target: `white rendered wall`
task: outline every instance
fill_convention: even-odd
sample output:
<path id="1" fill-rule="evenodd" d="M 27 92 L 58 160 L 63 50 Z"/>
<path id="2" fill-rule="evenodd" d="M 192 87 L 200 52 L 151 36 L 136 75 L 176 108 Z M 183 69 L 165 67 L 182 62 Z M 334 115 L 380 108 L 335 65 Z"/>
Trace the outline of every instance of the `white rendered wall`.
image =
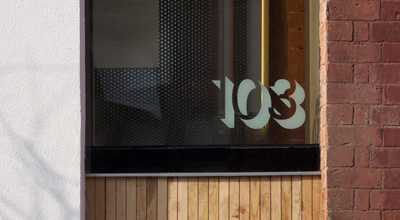
<path id="1" fill-rule="evenodd" d="M 81 4 L 80 0 L 64 0 L 60 1 L 50 0 L 1 0 L 0 7 L 0 219 L 11 219 L 15 220 L 24 219 L 80 219 L 83 213 L 81 193 L 84 189 L 82 169 L 82 155 L 81 94 L 81 38 L 80 34 Z"/>

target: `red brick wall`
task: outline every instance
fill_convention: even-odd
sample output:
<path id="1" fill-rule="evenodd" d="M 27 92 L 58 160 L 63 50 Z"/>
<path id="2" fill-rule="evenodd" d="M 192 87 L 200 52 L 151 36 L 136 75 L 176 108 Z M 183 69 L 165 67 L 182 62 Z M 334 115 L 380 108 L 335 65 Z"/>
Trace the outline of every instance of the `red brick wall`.
<path id="1" fill-rule="evenodd" d="M 340 0 L 322 0 L 320 4 L 320 36 L 321 58 L 321 159 L 323 198 L 322 203 L 324 214 L 324 219 L 356 220 L 395 219 L 400 220 L 400 0 L 362 0 L 358 1 Z"/>

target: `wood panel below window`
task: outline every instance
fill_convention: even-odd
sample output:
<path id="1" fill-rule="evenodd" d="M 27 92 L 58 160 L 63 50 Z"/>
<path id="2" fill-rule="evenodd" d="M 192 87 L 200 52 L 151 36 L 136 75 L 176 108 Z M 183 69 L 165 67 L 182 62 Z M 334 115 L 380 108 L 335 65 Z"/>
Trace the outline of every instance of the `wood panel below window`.
<path id="1" fill-rule="evenodd" d="M 256 176 L 253 177 L 158 177 L 137 178 L 131 177 L 95 177 L 86 178 L 86 220 L 197 220 L 317 220 L 321 219 L 320 197 L 321 193 L 321 176 L 280 176 L 262 177 Z"/>

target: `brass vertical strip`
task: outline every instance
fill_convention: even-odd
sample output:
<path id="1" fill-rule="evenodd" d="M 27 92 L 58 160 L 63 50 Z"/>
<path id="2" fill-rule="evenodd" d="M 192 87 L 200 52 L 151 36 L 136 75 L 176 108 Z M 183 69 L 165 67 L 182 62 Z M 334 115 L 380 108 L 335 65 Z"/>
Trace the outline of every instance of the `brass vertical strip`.
<path id="1" fill-rule="evenodd" d="M 268 86 L 269 82 L 269 0 L 261 0 L 261 81 L 264 86 Z"/>
<path id="2" fill-rule="evenodd" d="M 269 88 L 269 0 L 261 0 L 261 83 L 267 88 Z M 266 136 L 268 136 L 268 128 L 269 122 L 262 130 L 261 135 Z M 263 99 L 263 95 L 261 93 L 261 104 Z M 269 139 L 268 137 L 267 140 Z"/>

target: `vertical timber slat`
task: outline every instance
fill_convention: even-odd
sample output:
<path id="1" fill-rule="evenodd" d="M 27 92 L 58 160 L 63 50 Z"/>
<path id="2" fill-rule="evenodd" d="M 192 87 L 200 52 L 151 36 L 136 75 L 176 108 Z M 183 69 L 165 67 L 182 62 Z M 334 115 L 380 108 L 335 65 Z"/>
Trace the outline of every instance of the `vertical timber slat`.
<path id="1" fill-rule="evenodd" d="M 173 178 L 168 178 L 168 220 L 177 220 L 178 218 L 178 182 L 176 177 L 171 177 Z"/>
<path id="2" fill-rule="evenodd" d="M 136 183 L 136 178 L 127 178 L 127 220 L 136 220 L 137 206 L 136 202 L 137 200 L 136 192 L 137 188 Z"/>
<path id="3" fill-rule="evenodd" d="M 265 176 L 261 177 L 260 187 L 261 205 L 260 215 L 262 220 L 270 220 L 271 218 L 271 181 L 270 177 L 263 177 Z"/>
<path id="4" fill-rule="evenodd" d="M 209 214 L 209 220 L 218 220 L 218 216 L 219 212 L 218 207 L 218 187 L 219 189 L 218 182 L 218 177 L 209 177 L 209 206 L 208 210 Z"/>
<path id="5" fill-rule="evenodd" d="M 168 215 L 168 182 L 166 177 L 162 177 L 158 178 L 157 200 L 157 220 L 166 220 Z"/>
<path id="6" fill-rule="evenodd" d="M 292 218 L 292 181 L 291 176 L 283 176 L 282 179 L 282 220 L 291 220 Z"/>
<path id="7" fill-rule="evenodd" d="M 116 179 L 113 177 L 106 179 L 106 220 L 115 220 L 116 214 L 116 203 L 115 205 L 116 199 Z"/>
<path id="8" fill-rule="evenodd" d="M 240 177 L 239 184 L 239 192 L 240 196 L 239 200 L 239 204 L 240 220 L 249 220 L 249 213 L 250 203 L 249 199 L 250 189 L 250 178 L 248 177 Z"/>
<path id="9" fill-rule="evenodd" d="M 137 184 L 136 182 L 137 188 L 137 220 L 146 220 L 146 178 L 137 178 Z"/>
<path id="10" fill-rule="evenodd" d="M 239 177 L 231 177 L 229 183 L 229 195 L 230 193 L 229 202 L 229 219 L 232 220 L 238 220 L 240 216 L 240 204 L 239 202 L 240 194 Z"/>
<path id="11" fill-rule="evenodd" d="M 151 178 L 146 178 L 146 219 L 149 220 L 157 220 L 157 178 L 153 177 L 149 177 Z"/>
<path id="12" fill-rule="evenodd" d="M 200 177 L 199 180 L 199 220 L 208 220 L 208 177 Z M 170 220 L 169 218 L 168 220 Z"/>
<path id="13" fill-rule="evenodd" d="M 126 178 L 124 177 L 120 177 L 116 178 L 116 220 L 126 220 Z"/>
<path id="14" fill-rule="evenodd" d="M 250 177 L 250 220 L 260 220 L 260 177 Z"/>
<path id="15" fill-rule="evenodd" d="M 89 220 L 94 220 L 95 218 L 95 199 L 96 201 L 95 192 L 96 188 L 95 187 L 95 178 L 87 178 L 86 183 L 86 188 L 85 192 L 86 196 L 86 219 Z"/>
<path id="16" fill-rule="evenodd" d="M 321 176 L 313 176 L 313 186 L 312 190 L 313 200 L 313 208 L 312 206 L 313 214 L 313 220 L 320 220 L 322 219 L 321 204 Z"/>
<path id="17" fill-rule="evenodd" d="M 302 188 L 301 180 L 301 176 L 293 176 L 292 179 L 292 219 L 295 220 L 301 220 L 301 192 Z"/>
<path id="18" fill-rule="evenodd" d="M 312 218 L 312 176 L 303 176 L 302 179 L 302 219 L 306 220 L 310 219 L 311 220 Z"/>
<path id="19" fill-rule="evenodd" d="M 199 181 L 198 177 L 190 177 L 188 180 L 188 220 L 198 220 L 198 209 L 199 207 L 198 196 L 199 191 L 198 187 Z"/>
<path id="20" fill-rule="evenodd" d="M 282 192 L 281 185 L 281 177 L 279 176 L 272 176 L 271 179 L 271 219 L 274 220 L 281 220 L 282 216 L 281 207 L 282 203 L 281 202 L 281 190 Z"/>
<path id="21" fill-rule="evenodd" d="M 186 177 L 179 177 L 178 180 L 178 204 L 177 202 L 178 208 L 177 207 L 178 216 L 178 220 L 187 220 L 188 212 L 188 178 Z"/>
<path id="22" fill-rule="evenodd" d="M 95 219 L 98 220 L 105 220 L 105 179 L 104 177 L 100 177 L 98 178 L 94 178 L 95 180 Z"/>
<path id="23" fill-rule="evenodd" d="M 219 180 L 219 199 L 218 203 L 219 220 L 228 220 L 229 218 L 229 177 L 220 177 Z"/>

